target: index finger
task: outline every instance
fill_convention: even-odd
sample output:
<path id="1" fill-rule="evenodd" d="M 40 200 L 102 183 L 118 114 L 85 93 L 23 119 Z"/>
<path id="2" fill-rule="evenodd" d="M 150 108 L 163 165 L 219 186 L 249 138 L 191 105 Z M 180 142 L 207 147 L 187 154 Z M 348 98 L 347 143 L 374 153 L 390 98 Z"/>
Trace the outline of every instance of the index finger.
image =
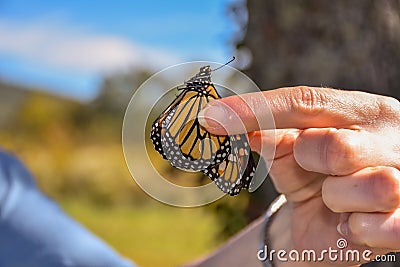
<path id="1" fill-rule="evenodd" d="M 248 132 L 259 130 L 265 130 L 272 129 L 273 125 L 270 120 L 274 118 L 276 128 L 298 128 L 296 129 L 331 127 L 343 128 L 366 124 L 379 118 L 382 111 L 382 107 L 388 106 L 392 106 L 393 102 L 391 98 L 357 91 L 347 91 L 334 89 L 301 86 L 295 87 L 283 88 L 267 91 L 233 96 L 217 100 L 209 103 L 199 114 L 199 120 L 201 124 L 214 134 L 239 133 L 243 132 L 242 123 Z"/>

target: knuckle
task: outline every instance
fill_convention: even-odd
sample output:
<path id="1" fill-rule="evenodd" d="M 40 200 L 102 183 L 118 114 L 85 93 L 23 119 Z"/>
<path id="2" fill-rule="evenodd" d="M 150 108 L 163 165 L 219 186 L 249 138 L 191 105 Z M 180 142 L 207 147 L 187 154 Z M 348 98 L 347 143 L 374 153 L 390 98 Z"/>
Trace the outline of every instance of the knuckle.
<path id="1" fill-rule="evenodd" d="M 372 197 L 378 202 L 376 202 L 380 209 L 385 209 L 385 211 L 391 211 L 399 207 L 400 203 L 400 191 L 399 193 L 400 185 L 400 171 L 392 167 L 382 167 L 377 170 L 374 176 L 371 180 L 371 188 L 373 188 Z"/>
<path id="2" fill-rule="evenodd" d="M 358 153 L 356 153 L 355 145 L 357 147 L 357 143 L 352 136 L 349 136 L 345 130 L 341 129 L 337 130 L 329 131 L 326 136 L 324 142 L 325 151 L 324 151 L 327 169 L 332 174 L 338 175 L 343 174 L 347 174 L 354 171 L 356 168 L 358 160 Z"/>
<path id="3" fill-rule="evenodd" d="M 316 114 L 323 110 L 323 107 L 325 107 L 328 101 L 326 96 L 317 88 L 313 88 L 305 86 L 300 86 L 291 92 L 290 101 L 292 102 L 290 103 L 293 108 L 301 112 L 308 114 Z"/>
<path id="4" fill-rule="evenodd" d="M 400 111 L 400 102 L 396 98 L 385 96 L 381 96 L 380 98 L 380 102 L 382 107 L 388 110 L 396 111 L 396 112 Z"/>
<path id="5" fill-rule="evenodd" d="M 392 97 L 384 96 L 380 96 L 377 101 L 378 109 L 378 115 L 379 119 L 391 119 L 396 118 L 398 121 L 400 118 L 400 101 Z"/>

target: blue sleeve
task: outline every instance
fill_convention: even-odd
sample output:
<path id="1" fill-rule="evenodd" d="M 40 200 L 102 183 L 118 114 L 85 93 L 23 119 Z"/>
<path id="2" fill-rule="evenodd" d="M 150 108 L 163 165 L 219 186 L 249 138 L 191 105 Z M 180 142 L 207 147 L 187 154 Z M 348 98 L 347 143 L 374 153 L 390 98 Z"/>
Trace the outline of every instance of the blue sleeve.
<path id="1" fill-rule="evenodd" d="M 64 213 L 55 203 L 40 192 L 30 174 L 20 162 L 0 149 L 0 266 L 6 267 L 13 266 L 42 267 L 64 266 L 73 267 L 132 267 L 135 265 L 119 255 L 102 241 Z"/>

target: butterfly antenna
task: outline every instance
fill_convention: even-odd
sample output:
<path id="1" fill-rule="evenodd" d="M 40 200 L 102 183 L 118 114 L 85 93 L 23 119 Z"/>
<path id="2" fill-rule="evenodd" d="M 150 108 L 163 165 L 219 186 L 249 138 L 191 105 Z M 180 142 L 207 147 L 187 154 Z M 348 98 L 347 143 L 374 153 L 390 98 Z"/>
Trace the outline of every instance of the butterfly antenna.
<path id="1" fill-rule="evenodd" d="M 233 56 L 232 59 L 227 62 L 221 66 L 215 69 L 214 69 L 210 71 L 215 71 L 222 68 L 235 60 L 235 56 Z"/>

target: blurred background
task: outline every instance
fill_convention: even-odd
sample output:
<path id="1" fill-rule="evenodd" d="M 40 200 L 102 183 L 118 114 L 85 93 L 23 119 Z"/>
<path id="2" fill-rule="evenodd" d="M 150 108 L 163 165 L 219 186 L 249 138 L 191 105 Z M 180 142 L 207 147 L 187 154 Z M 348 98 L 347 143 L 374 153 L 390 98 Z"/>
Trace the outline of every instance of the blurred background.
<path id="1" fill-rule="evenodd" d="M 226 197 L 206 207 L 188 209 L 176 208 L 159 203 L 142 192 L 132 179 L 125 165 L 121 144 L 121 129 L 124 112 L 130 98 L 140 84 L 157 71 L 171 65 L 193 60 L 226 62 L 234 55 L 238 58 L 233 65 L 247 73 L 263 90 L 300 84 L 367 91 L 400 97 L 400 0 L 372 1 L 357 0 L 353 1 L 306 0 L 302 1 L 275 0 L 263 1 L 250 0 L 158 1 L 137 2 L 131 1 L 43 1 L 1 0 L 0 5 L 0 145 L 23 160 L 35 177 L 41 189 L 59 203 L 68 213 L 105 240 L 119 252 L 142 266 L 176 266 L 210 252 L 224 241 L 262 213 L 276 193 L 268 180 L 253 195 L 245 192 L 234 198 Z"/>

